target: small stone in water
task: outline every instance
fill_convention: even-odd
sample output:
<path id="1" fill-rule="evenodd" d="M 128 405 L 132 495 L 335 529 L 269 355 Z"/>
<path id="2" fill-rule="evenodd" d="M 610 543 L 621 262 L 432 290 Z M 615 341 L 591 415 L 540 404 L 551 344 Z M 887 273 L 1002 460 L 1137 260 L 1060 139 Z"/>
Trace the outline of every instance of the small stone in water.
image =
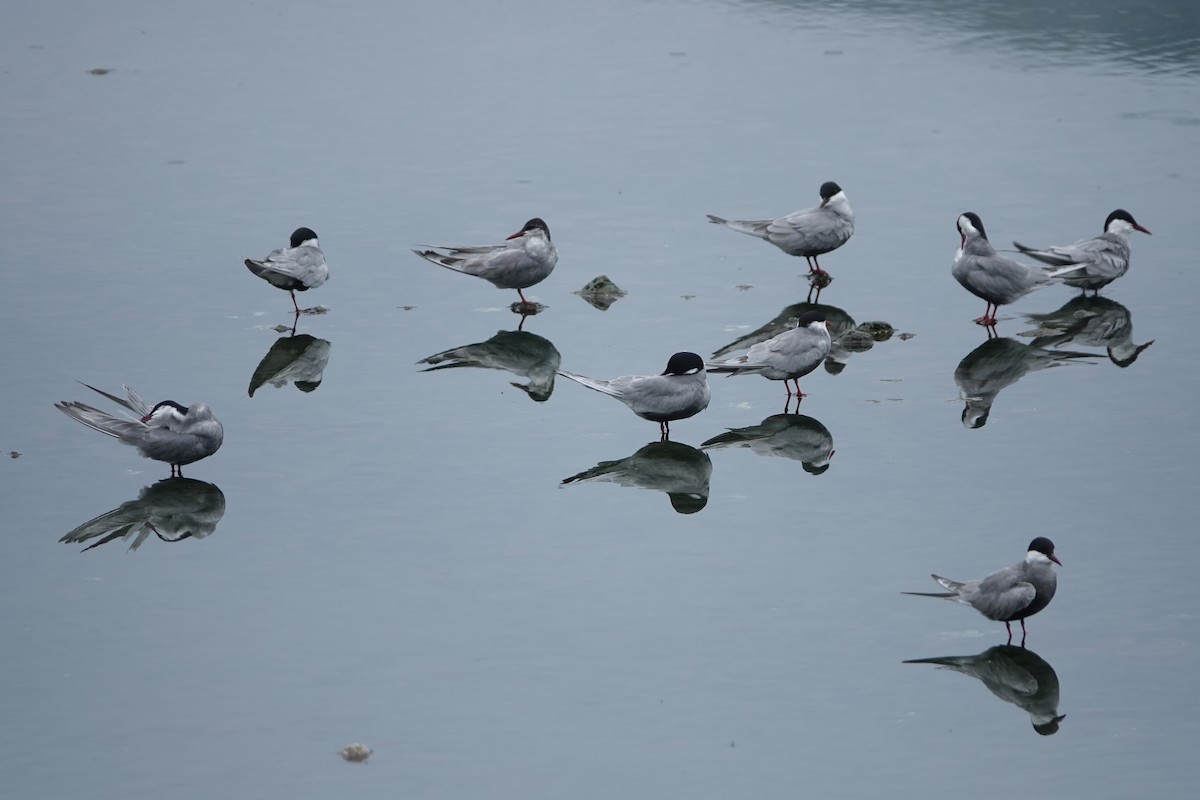
<path id="1" fill-rule="evenodd" d="M 360 743 L 352 743 L 341 749 L 338 753 L 345 761 L 355 763 L 364 763 L 374 751 L 365 745 Z"/>

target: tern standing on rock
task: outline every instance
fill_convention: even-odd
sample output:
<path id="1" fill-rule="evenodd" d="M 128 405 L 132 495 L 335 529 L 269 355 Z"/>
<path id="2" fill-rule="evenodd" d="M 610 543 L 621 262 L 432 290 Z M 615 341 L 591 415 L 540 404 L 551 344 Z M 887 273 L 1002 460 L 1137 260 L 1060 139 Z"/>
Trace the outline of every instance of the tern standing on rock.
<path id="1" fill-rule="evenodd" d="M 706 367 L 710 373 L 759 374 L 770 380 L 783 380 L 789 399 L 793 395 L 787 381 L 792 380 L 795 385 L 795 396 L 801 398 L 806 396 L 800 392 L 799 379 L 815 370 L 829 354 L 831 347 L 831 339 L 824 313 L 817 311 L 804 313 L 799 319 L 796 327 L 785 331 L 766 341 L 753 345 L 746 354 L 733 359 L 719 362 L 707 362 Z"/>
<path id="2" fill-rule="evenodd" d="M 246 259 L 244 263 L 252 273 L 280 289 L 289 291 L 297 316 L 300 312 L 295 296 L 295 292 L 319 287 L 327 280 L 329 272 L 317 235 L 312 229 L 303 226 L 292 233 L 289 247 L 274 250 L 260 261 Z"/>
<path id="3" fill-rule="evenodd" d="M 777 219 L 757 220 L 729 220 L 713 215 L 706 215 L 711 223 L 723 225 L 741 233 L 764 239 L 790 255 L 806 257 L 810 274 L 827 275 L 817 260 L 818 256 L 835 250 L 847 242 L 854 232 L 854 215 L 845 193 L 837 183 L 828 180 L 820 188 L 821 203 L 818 207 L 797 211 Z"/>
<path id="4" fill-rule="evenodd" d="M 522 305 L 531 305 L 521 291 L 539 283 L 551 274 L 557 262 L 558 255 L 546 223 L 540 217 L 527 221 L 521 230 L 511 235 L 501 244 L 477 246 L 435 246 L 412 250 L 420 257 L 451 270 L 485 279 L 500 289 L 517 289 Z"/>

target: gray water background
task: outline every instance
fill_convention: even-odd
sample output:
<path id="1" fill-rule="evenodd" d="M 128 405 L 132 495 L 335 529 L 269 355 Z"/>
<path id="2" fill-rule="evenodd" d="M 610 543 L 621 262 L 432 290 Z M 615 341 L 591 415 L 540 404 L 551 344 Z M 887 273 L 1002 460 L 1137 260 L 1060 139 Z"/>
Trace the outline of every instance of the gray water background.
<path id="1" fill-rule="evenodd" d="M 0 451 L 1 537 L 0 793 L 7 797 L 902 797 L 1192 797 L 1198 782 L 1196 451 L 1195 231 L 1200 135 L 1200 18 L 1191 2 L 945 4 L 930 2 L 296 3 L 126 2 L 12 4 L 0 29 L 0 210 L 4 247 Z M 802 411 L 828 429 L 837 452 L 823 475 L 746 450 L 712 449 L 709 498 L 700 512 L 679 515 L 661 490 L 560 481 L 657 439 L 657 429 L 609 399 L 563 380 L 538 404 L 496 370 L 420 371 L 419 358 L 516 328 L 510 294 L 417 260 L 412 245 L 495 242 L 535 215 L 546 218 L 562 257 L 553 276 L 527 293 L 549 307 L 523 327 L 555 344 L 565 368 L 595 376 L 658 372 L 674 350 L 713 351 L 804 299 L 803 265 L 767 245 L 705 223 L 704 216 L 765 217 L 816 204 L 820 182 L 843 185 L 859 217 L 855 238 L 821 262 L 836 278 L 820 301 L 907 333 L 806 379 Z M 955 367 L 984 341 L 979 304 L 949 277 L 958 212 L 980 212 L 994 242 L 1063 243 L 1094 234 L 1114 207 L 1127 207 L 1154 236 L 1134 235 L 1132 271 L 1103 292 L 1131 314 L 1135 343 L 1155 342 L 1125 369 L 1104 358 L 1027 374 L 998 394 L 985 427 L 964 429 Z M 58 538 L 166 476 L 166 469 L 64 418 L 54 400 L 99 401 L 75 379 L 112 391 L 127 382 L 151 400 L 207 401 L 226 425 L 224 448 L 184 474 L 220 487 L 226 510 L 207 537 L 83 547 Z M 967 579 L 1016 561 L 1033 535 L 1050 534 L 1064 563 L 1054 604 L 1030 621 L 1028 646 L 1055 669 L 1062 729 L 1047 738 L 977 681 L 903 659 L 979 653 L 1003 641 L 1003 628 L 962 607 L 898 593 L 935 590 L 930 571 Z M 300 318 L 298 331 L 330 342 L 321 385 L 246 388 L 292 313 L 287 296 L 250 276 L 240 262 L 280 246 L 299 224 L 317 229 L 332 270 L 328 284 L 300 298 L 329 312 Z M 783 410 L 779 383 L 714 377 L 711 408 L 673 426 L 673 440 L 690 446 Z M 1075 294 L 1054 286 L 1002 310 L 999 334 L 1028 344 L 1026 313 L 1055 311 Z M 571 293 L 602 272 L 630 293 L 603 313 Z M 367 765 L 344 764 L 335 751 L 354 740 L 376 750 Z"/>

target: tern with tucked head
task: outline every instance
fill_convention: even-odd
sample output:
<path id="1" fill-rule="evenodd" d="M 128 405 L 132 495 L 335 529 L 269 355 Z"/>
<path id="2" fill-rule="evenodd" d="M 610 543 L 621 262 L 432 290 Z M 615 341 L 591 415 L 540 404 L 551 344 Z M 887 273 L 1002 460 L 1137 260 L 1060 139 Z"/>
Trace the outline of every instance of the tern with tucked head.
<path id="1" fill-rule="evenodd" d="M 704 362 L 699 355 L 689 352 L 678 352 L 670 358 L 665 371 L 659 375 L 645 376 L 624 376 L 609 380 L 596 379 L 563 370 L 557 372 L 561 376 L 619 400 L 630 408 L 639 417 L 659 423 L 661 437 L 666 438 L 670 433 L 669 422 L 692 417 L 707 408 L 710 400 L 710 391 L 706 378 Z"/>
<path id="2" fill-rule="evenodd" d="M 1151 235 L 1150 231 L 1136 222 L 1130 213 L 1118 208 L 1108 215 L 1104 227 L 1104 232 L 1095 237 L 1064 246 L 1053 246 L 1043 249 L 1027 247 L 1015 241 L 1013 245 L 1022 253 L 1041 262 L 1057 267 L 1076 266 L 1080 269 L 1063 279 L 1065 284 L 1081 289 L 1085 294 L 1089 289 L 1095 294 L 1103 287 L 1125 274 L 1129 270 L 1130 256 L 1129 234 L 1136 231 Z"/>
<path id="3" fill-rule="evenodd" d="M 845 193 L 837 183 L 828 180 L 820 188 L 821 202 L 819 206 L 794 212 L 780 218 L 761 220 L 729 220 L 713 215 L 706 215 L 711 223 L 723 225 L 741 233 L 757 237 L 774 245 L 789 255 L 806 257 L 810 274 L 828 274 L 820 267 L 817 257 L 835 250 L 847 242 L 854 232 L 854 215 Z"/>
<path id="4" fill-rule="evenodd" d="M 61 402 L 54 404 L 60 411 L 90 428 L 137 448 L 143 456 L 170 464 L 172 476 L 181 475 L 181 467 L 212 455 L 219 449 L 223 441 L 223 426 L 205 403 L 195 403 L 186 407 L 169 399 L 151 407 L 129 386 L 124 387 L 128 399 L 123 399 L 88 385 L 82 384 L 108 398 L 133 414 L 123 419 L 80 402 Z"/>
<path id="5" fill-rule="evenodd" d="M 903 592 L 911 595 L 944 598 L 971 606 L 989 619 L 1005 622 L 1010 642 L 1012 636 L 1010 621 L 1020 620 L 1024 641 L 1025 631 L 1025 618 L 1037 613 L 1047 606 L 1056 592 L 1057 578 L 1051 563 L 1062 565 L 1055 553 L 1054 544 L 1047 537 L 1036 537 L 1030 544 L 1024 559 L 1016 564 L 999 570 L 980 580 L 961 582 L 933 575 L 933 579 L 948 591 L 941 593 Z"/>
<path id="6" fill-rule="evenodd" d="M 967 211 L 957 217 L 957 227 L 961 237 L 960 247 L 956 253 L 951 275 L 967 290 L 988 303 L 984 316 L 975 319 L 976 324 L 994 327 L 999 306 L 1010 304 L 1028 293 L 1058 280 L 1063 280 L 1063 276 L 1081 269 L 1078 265 L 1050 269 L 1024 264 L 999 255 L 989 241 L 979 214 Z"/>
<path id="7" fill-rule="evenodd" d="M 477 246 L 434 246 L 412 250 L 420 257 L 451 270 L 485 279 L 500 289 L 517 289 L 522 305 L 531 305 L 524 296 L 522 290 L 538 284 L 551 274 L 557 262 L 558 255 L 546 223 L 541 218 L 534 218 L 526 222 L 522 229 L 511 235 L 501 244 Z"/>
<path id="8" fill-rule="evenodd" d="M 795 396 L 801 398 L 805 396 L 800 390 L 799 379 L 815 370 L 829 354 L 831 347 L 831 338 L 825 316 L 820 310 L 804 313 L 798 320 L 796 326 L 767 340 L 754 345 L 743 355 L 729 360 L 707 363 L 706 368 L 711 373 L 728 373 L 732 375 L 758 374 L 770 380 L 783 380 L 789 398 L 793 396 L 792 390 L 786 381 L 792 380 L 795 385 Z"/>
<path id="9" fill-rule="evenodd" d="M 300 312 L 295 296 L 295 291 L 305 291 L 321 286 L 328 278 L 329 270 L 316 233 L 307 227 L 295 229 L 291 236 L 289 247 L 275 250 L 259 261 L 246 259 L 244 263 L 252 273 L 278 288 L 289 291 L 297 316 Z"/>

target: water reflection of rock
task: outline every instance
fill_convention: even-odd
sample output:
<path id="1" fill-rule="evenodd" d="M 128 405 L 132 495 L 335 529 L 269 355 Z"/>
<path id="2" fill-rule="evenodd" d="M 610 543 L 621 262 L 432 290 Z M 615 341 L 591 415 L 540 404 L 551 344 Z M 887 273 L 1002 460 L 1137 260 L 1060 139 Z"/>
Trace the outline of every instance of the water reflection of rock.
<path id="1" fill-rule="evenodd" d="M 143 488 L 138 497 L 77 527 L 59 540 L 64 543 L 81 543 L 96 539 L 85 551 L 117 539 L 130 541 L 129 551 L 135 551 L 151 533 L 166 542 L 175 542 L 188 538 L 203 538 L 214 532 L 225 512 L 225 499 L 221 489 L 210 483 L 174 476 Z"/>
<path id="2" fill-rule="evenodd" d="M 1012 645 L 1001 645 L 990 648 L 979 655 L 917 659 L 903 662 L 933 664 L 978 679 L 997 697 L 1022 709 L 1028 713 L 1035 731 L 1042 735 L 1053 735 L 1066 715 L 1059 715 L 1060 688 L 1058 678 L 1052 666 L 1032 651 Z"/>
<path id="3" fill-rule="evenodd" d="M 1014 384 L 1029 373 L 1052 367 L 1062 366 L 1080 358 L 1093 358 L 1092 354 L 1068 351 L 1055 351 L 1024 344 L 1007 337 L 990 338 L 962 359 L 955 371 L 954 379 L 966 404 L 962 413 L 962 423 L 969 428 L 981 428 L 986 424 L 993 404 L 1000 391 Z"/>
<path id="4" fill-rule="evenodd" d="M 249 386 L 249 396 L 253 397 L 256 390 L 268 383 L 279 389 L 291 381 L 302 392 L 312 392 L 322 383 L 323 373 L 329 359 L 331 345 L 329 341 L 304 334 L 281 337 L 273 344 L 254 371 Z"/>
<path id="5" fill-rule="evenodd" d="M 1043 348 L 1058 348 L 1069 344 L 1074 347 L 1090 347 L 1103 348 L 1112 362 L 1120 368 L 1131 366 L 1142 352 L 1153 344 L 1154 340 L 1139 345 L 1134 343 L 1131 313 L 1125 306 L 1106 297 L 1092 297 L 1076 296 L 1056 311 L 1043 314 L 1027 314 L 1026 318 L 1039 328 L 1020 335 L 1033 338 L 1030 345 Z"/>
<path id="6" fill-rule="evenodd" d="M 589 469 L 563 480 L 562 485 L 592 481 L 606 481 L 629 487 L 657 490 L 668 494 L 672 507 L 680 514 L 695 513 L 704 508 L 708 499 L 712 467 L 710 457 L 700 450 L 684 444 L 670 441 L 662 441 L 648 444 L 626 458 L 612 461 L 604 461 Z"/>
<path id="7" fill-rule="evenodd" d="M 519 331 L 500 331 L 486 341 L 454 348 L 422 359 L 418 364 L 432 364 L 424 372 L 459 367 L 473 367 L 506 371 L 530 379 L 528 384 L 511 383 L 514 387 L 524 390 L 534 401 L 543 402 L 551 396 L 561 357 L 559 352 L 549 340 L 535 334 Z"/>
<path id="8" fill-rule="evenodd" d="M 787 458 L 800 461 L 804 470 L 810 474 L 819 475 L 826 471 L 834 454 L 833 440 L 830 432 L 823 424 L 814 418 L 796 413 L 785 413 L 768 416 L 757 425 L 733 429 L 709 439 L 701 444 L 701 449 L 714 449 L 726 447 L 747 448 L 762 456 Z"/>
<path id="9" fill-rule="evenodd" d="M 755 330 L 738 338 L 713 352 L 712 359 L 721 359 L 740 352 L 796 326 L 797 320 L 806 313 L 816 311 L 825 315 L 832 341 L 830 352 L 824 363 L 825 370 L 832 375 L 837 375 L 845 368 L 847 360 L 854 353 L 871 349 L 875 343 L 890 339 L 894 332 L 891 325 L 881 322 L 869 322 L 857 325 L 852 317 L 843 309 L 826 304 L 805 301 L 787 306 L 771 320 Z"/>

